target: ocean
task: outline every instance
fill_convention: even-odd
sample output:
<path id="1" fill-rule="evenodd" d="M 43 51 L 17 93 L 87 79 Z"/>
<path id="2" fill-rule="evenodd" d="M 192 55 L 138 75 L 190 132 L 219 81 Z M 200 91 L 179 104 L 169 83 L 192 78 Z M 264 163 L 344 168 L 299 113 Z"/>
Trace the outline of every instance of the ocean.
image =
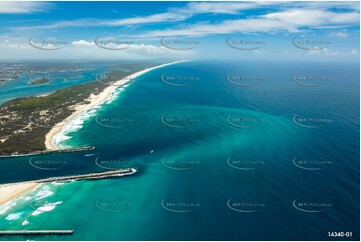
<path id="1" fill-rule="evenodd" d="M 70 236 L 31 236 L 36 240 L 330 240 L 329 232 L 352 232 L 340 240 L 359 240 L 360 155 L 359 144 L 360 96 L 359 63 L 317 62 L 294 62 L 238 61 L 194 61 L 177 64 L 154 70 L 138 77 L 125 87 L 119 87 L 110 100 L 73 120 L 57 138 L 59 147 L 96 146 L 90 151 L 1 159 L 2 170 L 7 172 L 0 177 L 0 183 L 129 167 L 135 167 L 138 172 L 132 176 L 91 181 L 56 182 L 40 186 L 35 190 L 0 207 L 0 230 L 21 229 L 74 229 L 74 234 Z M 0 237 L 0 240 L 25 240 L 23 236 Z"/>

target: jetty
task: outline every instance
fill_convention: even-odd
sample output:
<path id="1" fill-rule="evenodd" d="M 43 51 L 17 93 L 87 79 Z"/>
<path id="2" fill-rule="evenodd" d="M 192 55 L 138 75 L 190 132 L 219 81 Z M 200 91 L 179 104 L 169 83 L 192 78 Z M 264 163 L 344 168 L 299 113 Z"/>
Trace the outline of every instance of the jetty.
<path id="1" fill-rule="evenodd" d="M 56 153 L 71 152 L 83 151 L 87 151 L 95 149 L 95 147 L 93 146 L 82 146 L 84 147 L 70 148 L 66 149 L 48 150 L 31 152 L 24 154 L 12 153 L 14 154 L 8 155 L 0 155 L 0 158 L 20 157 L 26 156 L 30 156 L 39 155 Z"/>
<path id="2" fill-rule="evenodd" d="M 11 235 L 71 235 L 73 234 L 73 230 L 0 230 L 0 236 Z"/>
<path id="3" fill-rule="evenodd" d="M 21 182 L 2 184 L 0 186 L 6 186 L 22 184 L 31 183 L 42 183 L 51 182 L 62 181 L 66 182 L 80 180 L 88 180 L 103 179 L 113 177 L 117 177 L 131 175 L 137 172 L 138 171 L 134 168 L 129 168 L 125 169 L 121 169 L 113 170 L 102 172 L 90 173 L 86 174 L 72 175 L 66 176 L 52 177 L 41 179 L 25 181 Z"/>
<path id="4" fill-rule="evenodd" d="M 65 181 L 84 180 L 88 180 L 101 179 L 110 177 L 123 176 L 135 174 L 136 170 L 135 168 L 129 168 L 127 169 L 121 169 L 113 170 L 102 172 L 93 173 L 77 175 L 64 176 L 60 177 L 53 177 L 32 181 L 35 182 L 42 183 L 46 182 L 61 181 Z"/>

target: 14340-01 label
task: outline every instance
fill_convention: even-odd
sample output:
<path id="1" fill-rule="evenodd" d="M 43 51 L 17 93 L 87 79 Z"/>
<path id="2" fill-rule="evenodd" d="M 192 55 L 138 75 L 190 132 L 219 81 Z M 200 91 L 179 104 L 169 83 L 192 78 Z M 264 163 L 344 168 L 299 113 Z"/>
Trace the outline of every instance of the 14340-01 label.
<path id="1" fill-rule="evenodd" d="M 331 237 L 352 237 L 352 232 L 328 232 L 328 236 Z"/>

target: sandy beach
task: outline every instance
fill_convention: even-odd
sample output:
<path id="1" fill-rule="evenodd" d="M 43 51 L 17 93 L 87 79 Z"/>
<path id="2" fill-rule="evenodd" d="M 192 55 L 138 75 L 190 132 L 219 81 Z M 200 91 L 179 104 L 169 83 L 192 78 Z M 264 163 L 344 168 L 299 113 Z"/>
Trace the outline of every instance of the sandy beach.
<path id="1" fill-rule="evenodd" d="M 1 193 L 0 200 L 0 206 L 13 199 L 24 194 L 24 193 L 32 190 L 40 184 L 41 183 L 30 182 L 28 183 L 18 183 L 12 184 L 0 185 L 0 195 Z"/>
<path id="2" fill-rule="evenodd" d="M 99 105 L 105 102 L 110 97 L 112 93 L 117 87 L 125 84 L 135 78 L 155 69 L 187 61 L 188 60 L 181 60 L 183 61 L 178 61 L 165 64 L 149 68 L 135 73 L 120 80 L 105 88 L 100 94 L 96 95 L 93 94 L 88 98 L 89 104 L 81 105 L 76 105 L 75 110 L 71 115 L 64 120 L 57 124 L 46 134 L 45 141 L 45 145 L 47 150 L 56 150 L 57 146 L 53 142 L 54 137 L 60 132 L 61 132 L 65 125 L 72 120 L 82 113 Z"/>
<path id="3" fill-rule="evenodd" d="M 58 147 L 52 141 L 55 136 L 60 132 L 68 122 L 75 118 L 82 113 L 86 111 L 99 105 L 108 100 L 114 90 L 118 87 L 127 83 L 133 79 L 143 74 L 155 69 L 178 63 L 184 62 L 186 61 L 178 61 L 149 68 L 135 73 L 120 80 L 105 88 L 101 93 L 97 95 L 91 94 L 87 100 L 90 102 L 88 104 L 78 105 L 74 106 L 74 111 L 71 115 L 61 122 L 56 124 L 51 130 L 47 133 L 45 143 L 47 150 L 54 150 Z M 25 193 L 32 190 L 36 187 L 42 183 L 32 182 L 26 182 L 22 183 L 7 184 L 0 185 L 0 206 L 13 199 L 20 196 Z"/>

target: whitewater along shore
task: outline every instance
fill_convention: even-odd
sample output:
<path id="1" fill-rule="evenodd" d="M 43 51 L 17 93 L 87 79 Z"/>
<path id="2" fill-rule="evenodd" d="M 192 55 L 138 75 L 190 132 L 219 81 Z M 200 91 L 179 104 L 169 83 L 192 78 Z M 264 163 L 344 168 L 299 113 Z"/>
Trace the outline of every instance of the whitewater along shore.
<path id="1" fill-rule="evenodd" d="M 24 194 L 32 190 L 39 185 L 49 182 L 53 182 L 60 181 L 65 182 L 77 180 L 88 180 L 103 179 L 113 177 L 118 177 L 123 176 L 132 175 L 138 171 L 132 167 L 128 169 L 123 169 L 113 170 L 102 172 L 92 173 L 86 174 L 65 176 L 57 177 L 53 177 L 42 179 L 13 183 L 4 184 L 0 185 L 0 206 L 11 200 Z"/>
<path id="2" fill-rule="evenodd" d="M 161 68 L 167 66 L 179 63 L 186 62 L 186 60 L 181 60 L 183 61 L 178 61 L 164 64 L 157 66 L 145 69 L 141 71 L 137 72 L 122 79 L 113 83 L 107 87 L 100 93 L 97 95 L 91 95 L 88 100 L 91 103 L 80 105 L 79 104 L 75 105 L 75 110 L 72 114 L 62 121 L 53 126 L 53 128 L 46 134 L 45 139 L 45 146 L 48 151 L 55 150 L 58 148 L 56 143 L 54 141 L 54 137 L 61 133 L 65 126 L 71 121 L 77 117 L 81 114 L 103 103 L 108 100 L 111 96 L 114 90 L 120 86 L 122 86 L 128 83 L 133 79 L 155 69 Z"/>
<path id="3" fill-rule="evenodd" d="M 15 198 L 20 196 L 25 193 L 32 190 L 37 186 L 40 184 L 38 183 L 33 182 L 30 182 L 26 183 L 8 184 L 0 185 L 0 195 L 1 193 L 0 200 L 0 206 Z"/>

